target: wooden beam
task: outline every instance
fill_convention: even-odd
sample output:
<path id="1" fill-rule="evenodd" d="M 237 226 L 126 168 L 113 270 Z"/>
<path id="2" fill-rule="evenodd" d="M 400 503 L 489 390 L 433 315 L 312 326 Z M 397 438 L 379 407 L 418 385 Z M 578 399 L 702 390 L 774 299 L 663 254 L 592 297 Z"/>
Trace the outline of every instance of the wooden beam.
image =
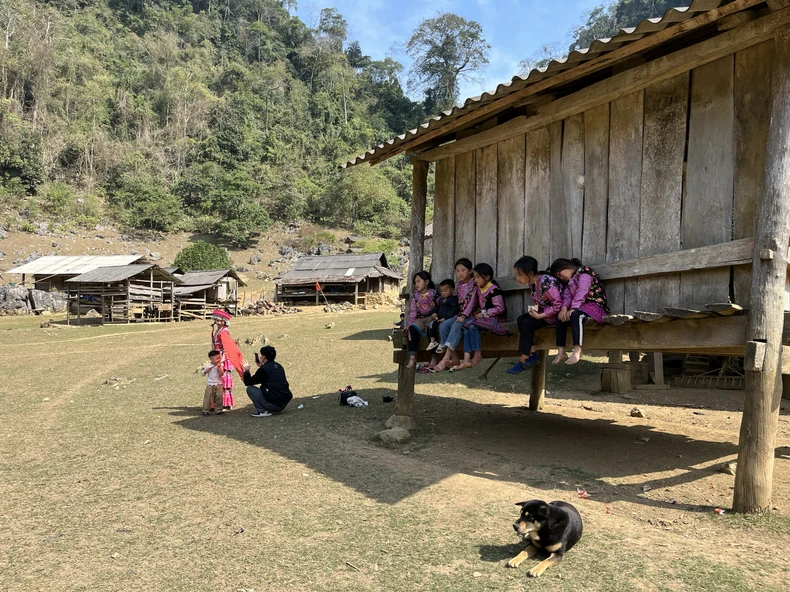
<path id="1" fill-rule="evenodd" d="M 753 251 L 755 243 L 753 237 L 719 244 L 667 253 L 651 257 L 621 261 L 615 263 L 598 265 L 594 268 L 601 279 L 608 280 L 674 273 L 682 271 L 700 270 L 739 265 L 746 265 L 752 263 Z M 503 292 L 527 288 L 519 284 L 510 276 L 497 278 Z"/>
<path id="2" fill-rule="evenodd" d="M 754 252 L 748 334 L 748 341 L 764 344 L 765 354 L 760 368 L 746 373 L 746 393 L 739 440 L 738 469 L 735 479 L 733 509 L 739 512 L 750 513 L 770 511 L 772 499 L 772 486 L 775 448 L 782 388 L 781 368 L 783 360 L 782 327 L 777 321 L 784 314 L 787 249 L 790 238 L 790 152 L 785 148 L 790 134 L 790 25 L 777 30 L 774 35 L 775 53 L 772 69 L 771 95 L 772 99 L 771 115 L 767 147 L 764 191 L 759 211 Z M 773 258 L 762 258 L 760 252 L 766 249 L 773 251 Z"/>
<path id="3" fill-rule="evenodd" d="M 651 351 L 697 353 L 715 352 L 725 355 L 745 355 L 747 315 L 701 319 L 680 319 L 659 323 L 635 322 L 622 325 L 584 325 L 584 346 L 586 351 L 610 351 L 615 350 L 647 352 Z M 487 352 L 507 352 L 506 356 L 518 356 L 518 334 L 505 337 L 484 333 L 482 337 L 482 351 Z M 535 335 L 535 348 L 540 351 L 555 349 L 555 328 L 549 327 L 537 331 Z M 395 350 L 393 360 L 397 363 L 404 358 L 405 350 Z"/>
<path id="4" fill-rule="evenodd" d="M 537 114 L 531 117 L 517 118 L 486 132 L 427 151 L 418 156 L 422 160 L 435 161 L 487 145 L 486 141 L 492 143 L 539 128 L 617 99 L 647 87 L 772 38 L 774 30 L 790 21 L 790 10 L 786 9 L 753 21 L 743 26 L 623 72 L 586 87 L 573 94 L 559 98 L 538 110 Z"/>
<path id="5" fill-rule="evenodd" d="M 623 46 L 601 56 L 582 63 L 563 72 L 551 76 L 469 112 L 459 117 L 449 124 L 438 127 L 402 144 L 395 146 L 385 153 L 372 157 L 369 162 L 374 165 L 385 160 L 398 153 L 411 150 L 437 137 L 446 135 L 458 129 L 464 128 L 480 118 L 502 110 L 555 86 L 560 85 L 607 68 L 620 61 L 658 46 L 670 40 L 705 26 L 719 19 L 760 4 L 763 0 L 736 0 L 724 6 L 711 10 L 693 18 Z"/>

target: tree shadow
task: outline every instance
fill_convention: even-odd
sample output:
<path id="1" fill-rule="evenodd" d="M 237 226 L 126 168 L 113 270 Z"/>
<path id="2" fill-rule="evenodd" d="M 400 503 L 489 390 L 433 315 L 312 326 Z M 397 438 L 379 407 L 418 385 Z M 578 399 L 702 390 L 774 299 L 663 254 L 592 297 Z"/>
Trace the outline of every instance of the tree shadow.
<path id="1" fill-rule="evenodd" d="M 225 418 L 201 417 L 199 407 L 178 407 L 170 410 L 179 425 L 187 429 L 216 434 L 269 450 L 298 462 L 377 501 L 393 504 L 458 473 L 504 482 L 523 482 L 552 496 L 555 489 L 587 488 L 595 500 L 627 499 L 635 503 L 676 509 L 684 506 L 643 496 L 639 483 L 613 484 L 640 475 L 676 471 L 674 475 L 648 481 L 654 491 L 688 483 L 713 475 L 714 468 L 698 468 L 738 454 L 733 443 L 690 439 L 685 435 L 660 431 L 649 424 L 625 426 L 608 419 L 580 419 L 549 412 L 532 413 L 523 408 L 469 401 L 450 396 L 416 395 L 415 406 L 419 427 L 410 443 L 392 448 L 370 440 L 395 409 L 393 404 L 383 404 L 380 397 L 394 394 L 390 388 L 361 390 L 360 395 L 371 404 L 363 409 L 340 407 L 334 394 L 322 395 L 320 400 L 298 399 L 283 413 L 263 420 L 249 417 L 250 406 L 232 411 Z M 297 401 L 306 404 L 303 410 L 296 409 Z"/>

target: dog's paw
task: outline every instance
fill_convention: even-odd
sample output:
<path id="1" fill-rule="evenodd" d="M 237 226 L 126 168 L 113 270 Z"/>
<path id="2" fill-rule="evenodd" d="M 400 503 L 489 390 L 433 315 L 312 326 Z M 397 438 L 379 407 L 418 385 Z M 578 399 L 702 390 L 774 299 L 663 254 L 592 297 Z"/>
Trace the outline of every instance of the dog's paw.
<path id="1" fill-rule="evenodd" d="M 517 558 L 513 558 L 506 563 L 506 567 L 511 568 L 515 568 L 519 567 L 522 562 L 523 561 Z"/>
<path id="2" fill-rule="evenodd" d="M 536 566 L 528 571 L 527 574 L 530 577 L 534 577 L 536 578 L 541 576 L 543 570 L 541 570 Z"/>

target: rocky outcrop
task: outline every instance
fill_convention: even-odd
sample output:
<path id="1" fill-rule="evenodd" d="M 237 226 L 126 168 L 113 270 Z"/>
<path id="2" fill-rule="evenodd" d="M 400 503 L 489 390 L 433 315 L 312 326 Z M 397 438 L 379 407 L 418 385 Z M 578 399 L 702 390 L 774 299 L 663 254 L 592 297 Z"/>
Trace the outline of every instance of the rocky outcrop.
<path id="1" fill-rule="evenodd" d="M 38 314 L 42 312 L 60 312 L 65 310 L 67 297 L 65 293 L 44 291 L 15 286 L 0 286 L 0 315 Z"/>

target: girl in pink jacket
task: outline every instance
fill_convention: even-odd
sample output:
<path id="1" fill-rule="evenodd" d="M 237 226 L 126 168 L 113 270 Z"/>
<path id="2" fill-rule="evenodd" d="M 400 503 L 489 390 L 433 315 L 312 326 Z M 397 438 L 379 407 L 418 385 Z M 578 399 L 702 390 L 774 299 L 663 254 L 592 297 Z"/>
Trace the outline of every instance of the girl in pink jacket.
<path id="1" fill-rule="evenodd" d="M 558 354 L 553 361 L 554 365 L 564 361 L 568 365 L 577 363 L 582 356 L 583 326 L 585 319 L 591 318 L 600 323 L 609 312 L 603 284 L 593 269 L 582 264 L 580 260 L 574 258 L 570 260 L 561 258 L 554 261 L 551 266 L 550 273 L 566 284 L 563 295 L 563 305 L 557 317 L 556 330 L 556 344 L 558 348 Z M 574 346 L 572 355 L 568 357 L 566 353 L 566 344 L 567 330 L 570 325 Z"/>

